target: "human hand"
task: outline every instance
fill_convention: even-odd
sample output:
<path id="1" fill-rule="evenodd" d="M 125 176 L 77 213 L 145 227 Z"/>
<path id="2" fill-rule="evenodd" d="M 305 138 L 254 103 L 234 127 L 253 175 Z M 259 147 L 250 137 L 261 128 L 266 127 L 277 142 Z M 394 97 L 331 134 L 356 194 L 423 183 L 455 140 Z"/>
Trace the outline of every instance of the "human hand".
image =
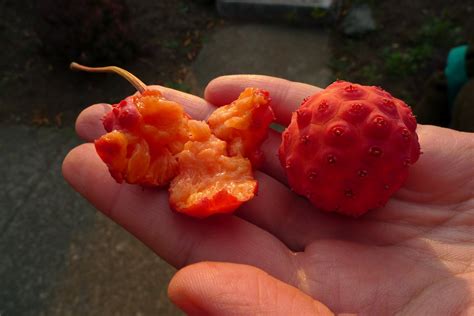
<path id="1" fill-rule="evenodd" d="M 168 193 L 164 190 L 148 189 L 126 184 L 117 184 L 111 177 L 90 143 L 79 146 L 69 153 L 63 164 L 63 173 L 68 182 L 102 212 L 129 231 L 167 261 L 178 268 L 202 261 L 221 261 L 251 265 L 262 270 L 242 265 L 218 264 L 199 264 L 183 269 L 170 284 L 170 296 L 182 308 L 189 311 L 219 311 L 246 314 L 261 310 L 274 314 L 301 308 L 316 308 L 321 312 L 329 312 L 324 306 L 311 298 L 317 299 L 336 313 L 353 313 L 383 315 L 396 313 L 442 315 L 473 311 L 474 267 L 474 135 L 431 126 L 418 126 L 418 132 L 423 155 L 411 169 L 407 183 L 383 208 L 372 211 L 357 220 L 316 211 L 306 200 L 293 194 L 285 184 L 285 178 L 276 155 L 280 140 L 279 133 L 271 132 L 263 147 L 267 160 L 265 167 L 256 173 L 259 184 L 259 195 L 236 212 L 234 216 L 217 216 L 200 221 L 168 210 Z M 194 119 L 204 119 L 218 106 L 233 100 L 244 87 L 255 86 L 270 91 L 277 121 L 287 125 L 291 114 L 305 97 L 320 89 L 312 86 L 263 76 L 230 76 L 216 79 L 206 88 L 206 100 L 169 89 L 163 89 L 166 97 L 182 104 Z M 104 132 L 100 119 L 110 106 L 101 104 L 85 109 L 76 122 L 78 135 L 90 142 Z M 251 286 L 259 286 L 260 292 L 251 291 Z M 198 283 L 202 292 L 196 291 Z"/>

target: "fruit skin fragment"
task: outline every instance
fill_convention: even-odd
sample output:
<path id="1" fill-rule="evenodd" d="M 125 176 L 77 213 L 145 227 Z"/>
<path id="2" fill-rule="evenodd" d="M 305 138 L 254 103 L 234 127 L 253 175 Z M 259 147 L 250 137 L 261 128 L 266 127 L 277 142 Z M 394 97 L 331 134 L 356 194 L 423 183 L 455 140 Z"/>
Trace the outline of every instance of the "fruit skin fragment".
<path id="1" fill-rule="evenodd" d="M 227 143 L 213 136 L 206 123 L 190 120 L 191 140 L 186 143 L 182 152 L 177 155 L 179 163 L 179 173 L 172 181 L 169 187 L 171 208 L 177 211 L 194 217 L 203 218 L 213 214 L 226 213 L 231 213 L 243 203 L 253 198 L 257 191 L 257 181 L 253 178 L 252 167 L 249 160 L 241 156 L 228 157 L 227 152 Z"/>
<path id="2" fill-rule="evenodd" d="M 227 105 L 220 107 L 214 111 L 208 119 L 208 123 L 214 135 L 228 143 L 228 151 L 230 156 L 235 156 L 239 155 L 249 158 L 255 168 L 260 167 L 264 161 L 264 156 L 260 148 L 261 145 L 268 135 L 269 126 L 275 119 L 273 111 L 271 107 L 271 99 L 269 93 L 265 90 L 254 88 L 247 88 L 239 95 L 238 99 Z"/>
<path id="3" fill-rule="evenodd" d="M 280 162 L 286 173 L 289 184 L 295 192 L 306 197 L 317 209 L 328 212 L 335 212 L 356 217 L 385 204 L 388 200 L 404 183 L 408 175 L 408 167 L 416 162 L 421 154 L 416 129 L 417 124 L 411 110 L 405 103 L 378 87 L 370 87 L 343 81 L 338 81 L 305 100 L 298 110 L 293 115 L 290 124 L 282 135 L 282 141 L 279 151 Z"/>

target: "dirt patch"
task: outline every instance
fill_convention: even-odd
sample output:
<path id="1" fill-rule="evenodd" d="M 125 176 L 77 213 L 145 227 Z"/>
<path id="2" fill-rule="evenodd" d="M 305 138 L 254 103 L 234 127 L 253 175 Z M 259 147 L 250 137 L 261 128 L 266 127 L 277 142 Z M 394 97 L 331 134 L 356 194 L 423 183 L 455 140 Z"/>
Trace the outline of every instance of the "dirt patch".
<path id="1" fill-rule="evenodd" d="M 40 8 L 35 2 L 6 0 L 0 4 L 0 40 L 4 49 L 0 50 L 0 67 L 2 75 L 0 79 L 0 120 L 5 121 L 44 125 L 57 125 L 72 124 L 75 117 L 85 106 L 100 102 L 115 102 L 132 93 L 133 89 L 129 84 L 111 75 L 95 75 L 71 72 L 68 67 L 69 62 L 78 57 L 77 50 L 71 50 L 68 42 L 81 41 L 85 35 L 72 35 L 56 36 L 62 31 L 59 25 L 55 34 L 49 38 L 39 33 L 43 30 L 46 8 Z M 187 89 L 183 82 L 189 67 L 199 50 L 206 35 L 219 21 L 213 5 L 205 1 L 148 1 L 144 0 L 132 1 L 126 0 L 125 3 L 135 49 L 132 59 L 123 58 L 116 64 L 128 69 L 136 74 L 145 82 L 151 84 L 161 84 L 185 90 Z M 60 14 L 63 8 L 59 7 L 50 14 Z M 60 6 L 62 1 L 49 1 Z M 51 51 L 51 46 L 56 47 L 59 52 Z M 51 26 L 46 32 L 55 32 Z M 92 36 L 91 41 L 97 40 L 98 36 Z M 106 35 L 113 39 L 114 33 Z M 65 42 L 61 50 L 61 40 Z"/>
<path id="2" fill-rule="evenodd" d="M 331 37 L 331 44 L 333 55 L 331 66 L 336 78 L 360 82 L 365 84 L 380 85 L 396 96 L 403 99 L 416 109 L 416 105 L 421 99 L 427 79 L 434 71 L 443 69 L 447 54 L 450 48 L 466 42 L 472 34 L 468 31 L 474 29 L 474 19 L 470 18 L 474 12 L 474 3 L 470 1 L 456 1 L 433 0 L 429 1 L 395 0 L 376 1 L 372 0 L 345 1 L 339 17 L 339 27 L 343 18 L 353 4 L 367 3 L 371 6 L 377 25 L 377 30 L 362 37 L 350 38 L 343 35 L 339 28 L 335 29 Z"/>

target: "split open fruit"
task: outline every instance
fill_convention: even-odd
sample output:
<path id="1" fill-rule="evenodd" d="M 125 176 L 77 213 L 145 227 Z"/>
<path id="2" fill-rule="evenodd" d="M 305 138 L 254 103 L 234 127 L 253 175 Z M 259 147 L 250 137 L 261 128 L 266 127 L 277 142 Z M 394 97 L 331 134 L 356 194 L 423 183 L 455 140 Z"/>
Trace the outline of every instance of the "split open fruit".
<path id="1" fill-rule="evenodd" d="M 111 72 L 119 74 L 134 85 L 138 93 L 127 98 L 112 106 L 112 111 L 104 116 L 103 125 L 107 133 L 95 141 L 96 151 L 107 166 L 112 177 L 119 183 L 124 182 L 146 186 L 161 187 L 169 186 L 171 208 L 191 216 L 200 218 L 219 213 L 231 213 L 245 202 L 253 198 L 257 191 L 257 182 L 253 176 L 253 167 L 262 162 L 263 156 L 258 148 L 267 136 L 268 126 L 274 119 L 268 92 L 253 88 L 246 88 L 237 100 L 215 111 L 209 118 L 209 125 L 205 122 L 191 119 L 180 104 L 166 99 L 160 91 L 148 87 L 131 73 L 114 66 L 93 68 L 71 63 L 71 69 L 93 72 Z"/>

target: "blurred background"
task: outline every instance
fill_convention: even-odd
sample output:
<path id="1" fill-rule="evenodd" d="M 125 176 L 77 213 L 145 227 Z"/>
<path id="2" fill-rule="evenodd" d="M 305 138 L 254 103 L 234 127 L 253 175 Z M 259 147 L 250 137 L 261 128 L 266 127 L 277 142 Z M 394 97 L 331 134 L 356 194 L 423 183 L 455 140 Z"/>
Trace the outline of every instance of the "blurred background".
<path id="1" fill-rule="evenodd" d="M 175 270 L 126 232 L 97 212 L 65 183 L 60 172 L 61 162 L 68 151 L 81 142 L 74 134 L 74 118 L 88 105 L 101 102 L 114 103 L 135 92 L 127 82 L 113 75 L 70 72 L 68 65 L 72 60 L 94 66 L 114 64 L 128 69 L 148 84 L 158 84 L 199 95 L 214 77 L 227 74 L 248 73 L 271 75 L 324 87 L 336 79 L 340 79 L 381 86 L 413 107 L 420 123 L 448 126 L 461 130 L 474 131 L 474 116 L 465 115 L 462 124 L 453 125 L 453 113 L 465 103 L 473 104 L 473 89 L 464 90 L 464 101 L 453 101 L 448 91 L 452 85 L 444 73 L 450 49 L 473 41 L 474 21 L 474 0 L 383 0 L 299 0 L 260 1 L 218 0 L 214 1 L 86 0 L 63 1 L 57 0 L 25 1 L 2 0 L 0 6 L 0 172 L 4 178 L 0 182 L 0 315 L 178 315 L 182 314 L 167 300 L 166 287 Z M 454 71 L 454 77 L 463 77 L 462 86 L 473 74 L 471 48 L 466 54 L 466 74 Z"/>

